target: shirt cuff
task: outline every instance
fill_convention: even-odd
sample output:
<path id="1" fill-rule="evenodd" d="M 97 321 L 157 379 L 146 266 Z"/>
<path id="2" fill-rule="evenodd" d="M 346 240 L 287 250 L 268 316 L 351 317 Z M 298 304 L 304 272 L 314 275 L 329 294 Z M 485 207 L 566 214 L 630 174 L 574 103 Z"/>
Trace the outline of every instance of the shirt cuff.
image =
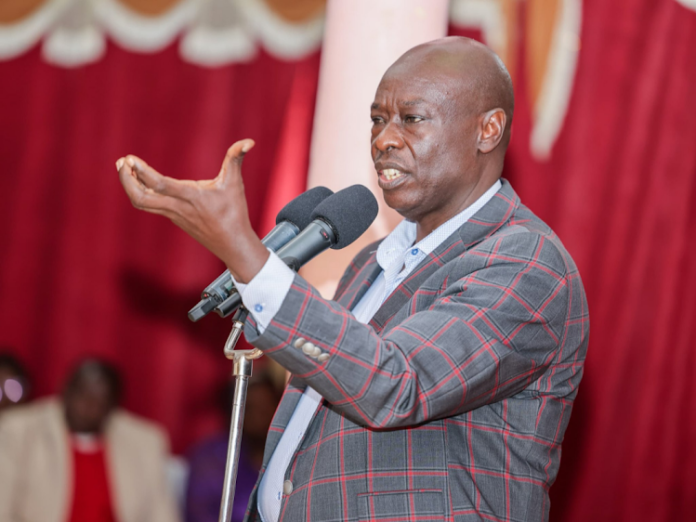
<path id="1" fill-rule="evenodd" d="M 257 324 L 257 329 L 261 335 L 275 316 L 287 295 L 294 280 L 295 274 L 276 254 L 269 250 L 270 255 L 263 267 L 248 284 L 239 283 L 233 280 L 237 289 L 241 296 L 244 305 L 253 317 Z"/>

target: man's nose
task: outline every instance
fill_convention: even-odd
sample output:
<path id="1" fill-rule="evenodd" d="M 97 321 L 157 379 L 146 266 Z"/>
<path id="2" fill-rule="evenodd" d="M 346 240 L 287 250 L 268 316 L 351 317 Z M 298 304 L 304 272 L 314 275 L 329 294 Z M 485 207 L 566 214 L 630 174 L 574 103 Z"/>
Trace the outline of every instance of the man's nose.
<path id="1" fill-rule="evenodd" d="M 386 152 L 392 149 L 401 149 L 404 145 L 403 138 L 396 125 L 390 122 L 385 125 L 385 126 L 373 141 L 373 145 L 381 152 Z"/>

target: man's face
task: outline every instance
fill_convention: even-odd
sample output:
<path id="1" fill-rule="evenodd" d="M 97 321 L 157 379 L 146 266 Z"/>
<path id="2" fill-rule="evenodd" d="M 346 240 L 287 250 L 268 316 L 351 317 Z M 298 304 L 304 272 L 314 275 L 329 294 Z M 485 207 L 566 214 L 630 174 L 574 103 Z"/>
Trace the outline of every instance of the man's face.
<path id="1" fill-rule="evenodd" d="M 457 79 L 433 66 L 421 63 L 414 65 L 408 62 L 392 67 L 383 78 L 377 90 L 371 112 L 372 122 L 371 151 L 386 203 L 409 220 L 433 228 L 443 223 L 471 204 L 467 199 L 479 178 L 476 167 L 478 128 L 476 111 L 471 108 L 460 75 Z"/>
<path id="2" fill-rule="evenodd" d="M 114 400 L 110 387 L 106 381 L 96 376 L 86 376 L 77 381 L 73 387 L 66 391 L 64 398 L 66 418 L 70 432 L 93 433 L 101 432 L 108 417 L 114 406 Z"/>

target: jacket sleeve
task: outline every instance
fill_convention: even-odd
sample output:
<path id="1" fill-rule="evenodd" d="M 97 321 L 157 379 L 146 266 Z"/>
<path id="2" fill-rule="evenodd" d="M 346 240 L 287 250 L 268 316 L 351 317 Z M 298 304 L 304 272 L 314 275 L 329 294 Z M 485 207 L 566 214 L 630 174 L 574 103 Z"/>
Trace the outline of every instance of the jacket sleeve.
<path id="1" fill-rule="evenodd" d="M 563 346 L 571 291 L 568 271 L 562 254 L 549 238 L 530 232 L 523 232 L 492 239 L 486 248 L 472 251 L 452 262 L 457 264 L 443 282 L 426 281 L 395 316 L 396 325 L 387 324 L 386 333 L 378 334 L 373 327 L 359 323 L 349 311 L 335 302 L 325 300 L 298 275 L 283 304 L 262 336 L 248 323 L 245 333 L 249 341 L 318 391 L 334 408 L 358 424 L 374 428 L 404 427 L 459 414 L 518 393 L 540 377 Z M 327 356 L 313 357 L 301 350 L 303 340 L 311 342 Z"/>

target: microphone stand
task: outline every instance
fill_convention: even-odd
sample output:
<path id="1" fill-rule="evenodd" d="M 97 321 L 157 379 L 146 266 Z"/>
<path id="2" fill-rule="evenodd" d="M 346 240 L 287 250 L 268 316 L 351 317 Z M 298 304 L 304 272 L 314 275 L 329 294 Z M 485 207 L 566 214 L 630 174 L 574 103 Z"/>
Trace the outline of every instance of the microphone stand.
<path id="1" fill-rule="evenodd" d="M 233 375 L 235 379 L 235 385 L 224 482 L 219 518 L 219 522 L 231 522 L 241 443 L 241 438 L 247 393 L 248 379 L 252 374 L 253 360 L 261 357 L 262 353 L 259 349 L 255 348 L 251 350 L 238 350 L 234 349 L 241 335 L 248 312 L 245 308 L 239 307 L 232 320 L 233 324 L 232 329 L 225 344 L 224 353 L 227 358 L 233 361 Z"/>

